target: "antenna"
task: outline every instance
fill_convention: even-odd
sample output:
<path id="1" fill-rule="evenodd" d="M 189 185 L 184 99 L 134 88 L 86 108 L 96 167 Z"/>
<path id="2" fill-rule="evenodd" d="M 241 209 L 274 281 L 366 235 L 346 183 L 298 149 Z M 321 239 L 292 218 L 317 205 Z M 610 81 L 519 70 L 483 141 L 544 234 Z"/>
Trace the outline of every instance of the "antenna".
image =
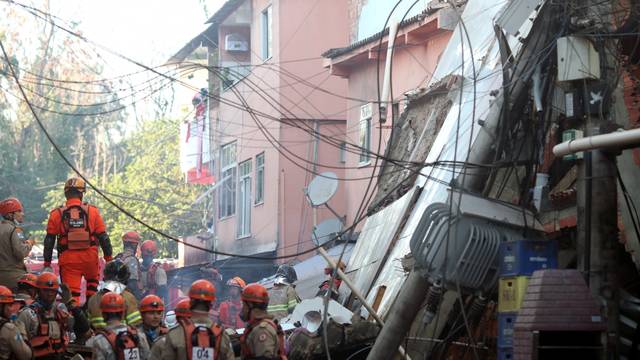
<path id="1" fill-rule="evenodd" d="M 326 204 L 336 193 L 338 186 L 338 182 L 337 175 L 332 172 L 323 172 L 315 177 L 311 182 L 306 189 L 306 194 L 309 201 L 312 206 L 317 207 Z"/>
<path id="2" fill-rule="evenodd" d="M 341 231 L 343 226 L 342 219 L 338 218 L 331 218 L 323 221 L 319 224 L 314 227 L 312 233 L 312 238 L 316 245 L 320 245 L 330 241 L 334 239 Z"/>

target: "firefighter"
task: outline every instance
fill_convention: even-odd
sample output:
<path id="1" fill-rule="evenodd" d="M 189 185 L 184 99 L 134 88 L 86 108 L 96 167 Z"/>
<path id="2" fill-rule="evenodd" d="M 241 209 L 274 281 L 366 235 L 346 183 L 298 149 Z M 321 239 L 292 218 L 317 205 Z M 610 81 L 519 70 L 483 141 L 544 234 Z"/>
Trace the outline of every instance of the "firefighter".
<path id="1" fill-rule="evenodd" d="M 242 359 L 286 359 L 286 355 L 284 333 L 279 325 L 274 322 L 272 316 L 267 312 L 267 308 L 270 303 L 268 291 L 262 285 L 254 283 L 246 286 L 242 291 L 241 298 L 243 305 L 241 317 L 248 323 L 240 339 L 241 345 L 241 355 Z"/>
<path id="2" fill-rule="evenodd" d="M 226 328 L 236 329 L 239 328 L 244 328 L 244 323 L 240 317 L 240 315 L 242 308 L 242 304 L 240 296 L 242 290 L 246 284 L 240 277 L 234 277 L 226 282 L 228 291 L 227 292 L 228 296 L 226 301 L 222 302 L 219 309 L 220 315 L 220 323 Z"/>
<path id="3" fill-rule="evenodd" d="M 19 279 L 17 285 L 18 289 L 15 296 L 17 301 L 20 305 L 20 309 L 21 309 L 32 304 L 37 294 L 37 289 L 36 285 L 37 279 L 37 275 L 30 273 L 26 273 Z"/>
<path id="4" fill-rule="evenodd" d="M 194 282 L 189 291 L 191 318 L 180 318 L 180 326 L 171 329 L 165 337 L 164 346 L 161 351 L 161 359 L 170 360 L 177 359 L 181 360 L 210 359 L 233 360 L 235 357 L 229 337 L 224 331 L 222 327 L 214 323 L 209 317 L 209 312 L 215 299 L 215 287 L 209 281 L 202 279 Z"/>
<path id="5" fill-rule="evenodd" d="M 142 257 L 141 274 L 140 280 L 146 295 L 153 294 L 158 296 L 165 302 L 168 300 L 167 275 L 161 264 L 157 262 L 154 262 L 154 258 L 157 254 L 157 248 L 156 243 L 152 240 L 145 240 L 141 245 L 141 253 Z"/>
<path id="6" fill-rule="evenodd" d="M 10 198 L 0 201 L 0 284 L 15 290 L 17 286 L 17 282 L 20 277 L 27 272 L 24 262 L 24 258 L 28 256 L 34 244 L 33 240 L 27 239 L 20 225 L 24 220 L 24 210 L 22 205 L 18 199 L 13 198 Z"/>
<path id="7" fill-rule="evenodd" d="M 66 204 L 50 212 L 44 243 L 44 251 L 45 271 L 51 272 L 51 264 L 53 248 L 57 240 L 58 260 L 61 279 L 63 283 L 68 285 L 76 302 L 80 303 L 82 276 L 86 281 L 86 290 L 85 294 L 87 300 L 97 292 L 99 278 L 98 243 L 102 250 L 105 262 L 112 261 L 112 246 L 103 220 L 97 208 L 82 201 L 86 188 L 84 180 L 77 178 L 71 178 L 65 182 L 64 191 L 66 199 Z"/>
<path id="8" fill-rule="evenodd" d="M 15 297 L 9 288 L 0 285 L 0 358 L 7 359 L 27 360 L 32 358 L 32 351 L 22 335 L 18 324 L 11 321 L 15 316 L 16 307 L 14 305 Z"/>
<path id="9" fill-rule="evenodd" d="M 339 288 L 342 282 L 342 281 L 336 273 L 333 283 L 333 287 L 330 286 L 330 281 L 332 277 L 333 271 L 333 267 L 326 267 L 323 272 L 329 277 L 320 285 L 316 296 L 325 296 L 327 292 L 331 289 L 331 293 L 330 298 L 337 301 L 339 297 Z M 339 261 L 338 266 L 339 269 L 344 272 L 346 268 L 344 261 Z"/>
<path id="10" fill-rule="evenodd" d="M 22 323 L 31 345 L 35 359 L 62 359 L 68 345 L 70 332 L 74 331 L 77 338 L 83 338 L 90 329 L 88 322 L 80 308 L 73 306 L 68 311 L 66 306 L 56 300 L 60 286 L 56 275 L 49 272 L 44 272 L 38 276 L 36 283 L 38 294 L 35 301 L 29 306 L 24 308 L 18 315 L 18 321 Z M 70 300 L 71 305 L 75 304 L 74 300 Z"/>
<path id="11" fill-rule="evenodd" d="M 135 327 L 130 326 L 123 324 L 123 318 L 125 311 L 125 300 L 121 295 L 114 292 L 110 292 L 101 297 L 100 304 L 100 309 L 105 318 L 107 326 L 97 331 L 97 334 L 87 341 L 87 346 L 93 348 L 94 352 L 94 360 L 144 360 L 149 359 L 150 352 L 149 345 L 145 336 L 139 333 Z"/>
<path id="12" fill-rule="evenodd" d="M 130 276 L 127 285 L 128 287 L 138 300 L 142 297 L 142 290 L 140 282 L 141 276 L 140 262 L 136 255 L 138 247 L 141 237 L 136 231 L 129 231 L 122 236 L 123 248 L 123 252 L 117 255 L 116 258 L 122 261 L 129 268 Z"/>
<path id="13" fill-rule="evenodd" d="M 135 297 L 125 285 L 130 276 L 128 267 L 121 260 L 113 260 L 105 266 L 103 283 L 98 293 L 88 301 L 88 313 L 92 328 L 96 330 L 106 327 L 106 322 L 100 309 L 100 302 L 102 297 L 109 292 L 114 292 L 121 295 L 125 301 L 125 322 L 131 326 L 138 326 L 142 321 L 141 315 L 138 309 L 138 303 Z"/>
<path id="14" fill-rule="evenodd" d="M 274 285 L 269 291 L 269 296 L 270 300 L 267 311 L 274 319 L 279 320 L 286 317 L 291 314 L 300 300 L 293 285 L 294 282 L 297 281 L 297 275 L 294 268 L 288 264 L 283 264 L 277 269 Z"/>
<path id="15" fill-rule="evenodd" d="M 140 303 L 139 310 L 142 316 L 142 325 L 138 327 L 139 332 L 145 335 L 149 344 L 152 345 L 162 337 L 168 333 L 168 328 L 163 323 L 163 317 L 165 308 L 162 299 L 156 295 L 148 295 L 142 299 Z"/>
<path id="16" fill-rule="evenodd" d="M 174 320 L 176 320 L 176 324 L 170 326 L 170 329 L 176 328 L 181 321 L 187 320 L 191 318 L 190 302 L 190 298 L 186 298 L 179 301 L 176 305 L 174 310 L 167 312 L 166 323 L 169 324 L 169 317 L 172 312 L 173 314 Z M 151 355 L 150 359 L 162 359 L 162 352 L 166 345 L 166 336 L 162 336 L 154 343 L 151 349 Z"/>

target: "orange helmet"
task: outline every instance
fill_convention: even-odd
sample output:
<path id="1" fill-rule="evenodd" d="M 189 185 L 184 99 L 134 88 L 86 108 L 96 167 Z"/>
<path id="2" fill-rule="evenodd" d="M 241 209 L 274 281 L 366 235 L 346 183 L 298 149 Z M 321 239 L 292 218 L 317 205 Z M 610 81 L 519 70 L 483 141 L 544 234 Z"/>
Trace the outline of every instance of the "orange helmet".
<path id="1" fill-rule="evenodd" d="M 59 290 L 59 284 L 58 277 L 54 273 L 48 272 L 42 272 L 37 278 L 36 283 L 36 287 L 40 289 L 44 289 Z"/>
<path id="2" fill-rule="evenodd" d="M 23 211 L 23 207 L 21 203 L 18 199 L 14 198 L 8 198 L 1 201 L 0 202 L 0 215 L 4 216 L 15 212 L 22 211 Z"/>
<path id="3" fill-rule="evenodd" d="M 136 245 L 140 242 L 141 238 L 138 232 L 134 231 L 129 231 L 124 234 L 123 233 L 122 239 L 123 243 L 129 243 L 136 244 Z"/>
<path id="4" fill-rule="evenodd" d="M 11 304 L 15 302 L 15 297 L 11 290 L 8 288 L 4 286 L 0 286 L 0 304 Z"/>
<path id="5" fill-rule="evenodd" d="M 124 299 L 121 295 L 114 292 L 108 292 L 101 297 L 100 304 L 100 308 L 102 313 L 120 313 L 125 311 L 125 303 Z"/>
<path id="6" fill-rule="evenodd" d="M 259 303 L 265 304 L 269 303 L 269 297 L 268 292 L 265 287 L 257 283 L 253 283 L 246 286 L 243 290 L 241 294 L 241 300 L 246 302 Z"/>
<path id="7" fill-rule="evenodd" d="M 176 305 L 174 311 L 176 315 L 176 317 L 190 317 L 192 316 L 191 309 L 191 304 L 190 299 L 186 298 L 179 301 Z"/>
<path id="8" fill-rule="evenodd" d="M 69 178 L 65 183 L 64 188 L 64 190 L 65 194 L 68 190 L 74 189 L 82 193 L 86 193 L 86 184 L 84 180 L 80 178 Z"/>
<path id="9" fill-rule="evenodd" d="M 146 240 L 142 243 L 141 248 L 141 252 L 142 256 L 155 256 L 157 253 L 157 247 L 154 241 L 152 240 Z"/>
<path id="10" fill-rule="evenodd" d="M 139 306 L 139 310 L 142 314 L 144 312 L 155 311 L 164 311 L 164 304 L 161 298 L 155 295 L 146 295 L 140 302 Z"/>
<path id="11" fill-rule="evenodd" d="M 18 281 L 17 280 L 18 285 L 21 284 L 25 284 L 33 287 L 37 287 L 37 282 L 38 276 L 34 274 L 30 273 L 25 273 L 27 274 L 22 275 Z"/>
<path id="12" fill-rule="evenodd" d="M 236 287 L 242 289 L 246 286 L 246 284 L 243 279 L 242 279 L 239 277 L 235 277 L 233 278 L 228 280 L 226 284 L 228 286 L 232 287 Z"/>
<path id="13" fill-rule="evenodd" d="M 215 292 L 216 291 L 214 285 L 207 280 L 201 279 L 194 282 L 191 287 L 189 291 L 189 298 L 195 300 L 201 300 L 213 302 L 216 299 Z"/>

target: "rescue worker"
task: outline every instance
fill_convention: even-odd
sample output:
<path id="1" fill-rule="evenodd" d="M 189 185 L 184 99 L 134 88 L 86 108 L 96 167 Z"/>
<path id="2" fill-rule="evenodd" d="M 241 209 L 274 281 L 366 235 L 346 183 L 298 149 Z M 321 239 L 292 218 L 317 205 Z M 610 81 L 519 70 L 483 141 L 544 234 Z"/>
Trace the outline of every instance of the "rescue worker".
<path id="1" fill-rule="evenodd" d="M 244 321 L 239 317 L 242 309 L 242 302 L 240 296 L 242 290 L 246 284 L 240 277 L 235 277 L 227 281 L 227 300 L 221 303 L 219 309 L 220 314 L 219 316 L 221 324 L 226 328 L 236 329 L 245 327 Z"/>
<path id="2" fill-rule="evenodd" d="M 68 285 L 75 300 L 79 305 L 82 290 L 81 281 L 84 276 L 86 283 L 86 290 L 85 294 L 87 300 L 96 293 L 99 281 L 98 243 L 102 250 L 104 259 L 107 263 L 112 260 L 112 247 L 105 225 L 98 208 L 82 201 L 86 188 L 84 180 L 77 178 L 72 178 L 66 181 L 64 188 L 66 203 L 62 206 L 51 211 L 48 219 L 47 234 L 44 240 L 44 253 L 45 271 L 51 272 L 52 253 L 57 240 L 58 260 L 61 279 L 63 283 Z"/>
<path id="3" fill-rule="evenodd" d="M 157 254 L 157 248 L 156 243 L 152 240 L 145 240 L 141 245 L 141 253 L 143 261 L 140 268 L 141 270 L 141 274 L 140 281 L 145 295 L 153 294 L 159 296 L 165 303 L 168 299 L 167 275 L 161 264 L 157 262 L 154 262 L 154 258 Z"/>
<path id="4" fill-rule="evenodd" d="M 194 282 L 189 291 L 191 318 L 180 318 L 180 326 L 171 329 L 165 337 L 164 346 L 161 352 L 161 359 L 168 360 L 177 359 L 181 360 L 210 359 L 233 360 L 235 357 L 229 337 L 224 331 L 222 327 L 214 323 L 209 317 L 209 312 L 215 299 L 215 287 L 209 281 L 202 279 Z"/>
<path id="5" fill-rule="evenodd" d="M 167 317 L 166 315 L 165 321 L 171 329 L 178 327 L 180 322 L 191 318 L 190 299 L 186 298 L 179 301 L 176 305 L 175 310 L 167 312 Z M 151 351 L 151 355 L 150 359 L 162 359 L 162 352 L 166 345 L 166 336 L 161 336 L 152 346 Z M 169 319 L 172 313 L 173 319 Z"/>
<path id="6" fill-rule="evenodd" d="M 343 280 L 336 274 L 333 283 L 333 287 L 330 286 L 330 281 L 332 277 L 333 271 L 333 267 L 326 267 L 324 270 L 325 276 L 326 274 L 328 278 L 319 286 L 319 290 L 316 294 L 316 296 L 325 296 L 327 292 L 331 289 L 331 293 L 330 298 L 337 301 L 339 297 L 339 288 Z M 346 268 L 345 262 L 339 260 L 338 267 L 339 269 L 344 272 Z"/>
<path id="7" fill-rule="evenodd" d="M 33 240 L 27 239 L 20 225 L 24 220 L 24 210 L 22 205 L 18 199 L 12 198 L 8 198 L 0 202 L 0 284 L 14 290 L 17 288 L 17 282 L 20 277 L 27 272 L 24 262 L 24 258 L 28 256 L 34 244 Z"/>
<path id="8" fill-rule="evenodd" d="M 138 303 L 135 297 L 125 285 L 130 275 L 128 267 L 121 260 L 114 260 L 105 265 L 103 283 L 98 293 L 89 300 L 87 308 L 90 322 L 93 329 L 96 330 L 106 327 L 106 322 L 100 309 L 100 303 L 101 299 L 106 293 L 113 292 L 122 295 L 125 301 L 125 322 L 131 326 L 138 326 L 142 321 L 141 315 L 138 309 Z"/>
<path id="9" fill-rule="evenodd" d="M 37 275 L 30 273 L 25 273 L 18 281 L 18 289 L 15 296 L 17 301 L 20 305 L 20 309 L 21 309 L 32 304 L 37 294 L 37 289 L 36 285 L 37 279 Z"/>
<path id="10" fill-rule="evenodd" d="M 163 323 L 163 319 L 165 307 L 163 301 L 156 295 L 148 295 L 142 299 L 140 303 L 139 310 L 142 316 L 142 325 L 138 327 L 139 332 L 145 335 L 148 343 L 152 345 L 162 337 L 168 333 L 168 328 Z"/>
<path id="11" fill-rule="evenodd" d="M 32 358 L 32 350 L 23 338 L 18 324 L 10 320 L 15 317 L 15 313 L 16 307 L 14 306 L 15 298 L 10 289 L 4 286 L 0 286 L 0 359 L 9 359 L 28 360 Z"/>
<path id="12" fill-rule="evenodd" d="M 274 322 L 272 317 L 267 311 L 267 307 L 270 301 L 268 292 L 264 286 L 254 283 L 246 286 L 242 291 L 241 298 L 243 305 L 241 316 L 247 323 L 244 332 L 240 338 L 242 359 L 286 359 L 286 355 L 284 333 L 279 325 Z"/>
<path id="13" fill-rule="evenodd" d="M 93 360 L 145 360 L 150 358 L 150 349 L 146 337 L 138 332 L 136 328 L 124 324 L 122 320 L 125 312 L 125 300 L 121 295 L 114 292 L 110 292 L 103 295 L 100 301 L 100 308 L 107 325 L 103 328 L 97 331 L 97 334 L 87 341 L 87 346 L 93 348 L 94 352 Z"/>
<path id="14" fill-rule="evenodd" d="M 294 268 L 288 264 L 283 264 L 277 269 L 274 285 L 269 291 L 269 296 L 270 300 L 267 311 L 274 319 L 279 320 L 284 318 L 291 314 L 300 300 L 294 288 L 293 284 L 297 279 L 297 275 Z"/>
<path id="15" fill-rule="evenodd" d="M 38 276 L 36 283 L 38 290 L 36 301 L 21 311 L 18 316 L 18 321 L 22 323 L 31 345 L 35 359 L 62 359 L 68 345 L 71 331 L 75 332 L 76 338 L 83 338 L 90 329 L 88 322 L 80 308 L 73 306 L 68 311 L 66 306 L 56 300 L 60 286 L 56 274 L 45 272 Z M 70 300 L 71 306 L 76 302 Z"/>
<path id="16" fill-rule="evenodd" d="M 142 298 L 141 285 L 139 282 L 141 278 L 141 272 L 139 259 L 136 256 L 141 237 L 136 231 L 129 231 L 122 236 L 123 248 L 123 252 L 118 254 L 115 258 L 122 261 L 129 269 L 130 277 L 126 285 L 138 300 Z"/>

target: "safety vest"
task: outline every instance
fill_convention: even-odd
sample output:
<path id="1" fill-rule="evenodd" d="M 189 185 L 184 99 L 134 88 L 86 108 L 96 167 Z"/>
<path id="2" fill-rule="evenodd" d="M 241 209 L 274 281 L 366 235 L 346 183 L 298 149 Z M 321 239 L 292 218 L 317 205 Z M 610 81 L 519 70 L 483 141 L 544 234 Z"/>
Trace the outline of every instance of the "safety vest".
<path id="1" fill-rule="evenodd" d="M 62 231 L 58 238 L 58 251 L 61 252 L 67 250 L 83 250 L 97 245 L 96 239 L 92 236 L 89 224 L 89 206 L 86 202 L 80 205 L 62 206 L 58 209 L 61 217 Z"/>
<path id="2" fill-rule="evenodd" d="M 98 333 L 106 338 L 115 354 L 118 360 L 129 360 L 140 359 L 139 338 L 136 329 L 130 326 L 127 326 L 127 331 L 117 333 L 112 330 L 106 328 L 98 330 Z"/>
<path id="3" fill-rule="evenodd" d="M 155 279 L 157 269 L 160 267 L 160 263 L 153 262 L 147 271 L 146 278 L 146 295 L 151 295 L 149 294 L 157 295 L 157 290 L 156 277 Z"/>
<path id="4" fill-rule="evenodd" d="M 278 342 L 278 349 L 277 356 L 273 359 L 287 360 L 285 345 L 285 341 L 284 332 L 280 326 L 270 319 L 265 318 L 261 319 L 257 319 L 250 321 L 248 326 L 245 329 L 240 339 L 241 347 L 241 354 L 243 359 L 250 359 L 254 357 L 253 349 L 250 348 L 247 343 L 247 339 L 252 330 L 261 323 L 265 322 L 274 328 L 276 331 Z"/>
<path id="5" fill-rule="evenodd" d="M 60 309 L 55 304 L 52 306 L 56 306 L 54 318 L 47 317 L 44 308 L 37 303 L 35 303 L 29 306 L 37 315 L 39 324 L 36 336 L 30 339 L 30 343 L 33 350 L 33 355 L 35 359 L 39 358 L 64 353 L 69 340 L 67 333 L 68 329 L 67 323 L 69 316 L 67 312 Z M 49 322 L 53 320 L 58 323 L 60 330 L 60 338 L 56 339 L 51 338 L 50 333 Z"/>
<path id="6" fill-rule="evenodd" d="M 185 342 L 188 360 L 218 359 L 220 350 L 223 330 L 219 325 L 215 324 L 209 328 L 204 326 L 196 326 L 191 319 L 183 319 L 178 320 L 184 329 Z"/>
<path id="7" fill-rule="evenodd" d="M 219 311 L 219 317 L 220 321 L 225 327 L 236 328 L 240 328 L 244 327 L 244 323 L 239 319 L 239 315 L 242 309 L 242 303 L 238 301 L 239 302 L 228 300 L 220 304 Z"/>

